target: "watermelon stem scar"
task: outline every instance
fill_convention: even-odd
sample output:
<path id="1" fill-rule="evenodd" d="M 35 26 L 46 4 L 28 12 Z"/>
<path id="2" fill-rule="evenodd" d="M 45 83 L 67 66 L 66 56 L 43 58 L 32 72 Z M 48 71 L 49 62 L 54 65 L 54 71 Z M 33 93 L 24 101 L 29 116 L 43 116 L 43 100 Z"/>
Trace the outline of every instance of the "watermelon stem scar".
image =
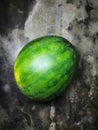
<path id="1" fill-rule="evenodd" d="M 77 69 L 77 53 L 75 49 L 69 41 L 62 37 L 56 36 L 44 36 L 39 38 L 38 38 L 26 44 L 22 49 L 18 55 L 15 61 L 14 68 L 14 74 L 16 82 L 18 87 L 21 92 L 22 93 L 29 98 L 36 101 L 49 101 L 60 95 L 69 85 L 74 77 L 75 74 Z"/>

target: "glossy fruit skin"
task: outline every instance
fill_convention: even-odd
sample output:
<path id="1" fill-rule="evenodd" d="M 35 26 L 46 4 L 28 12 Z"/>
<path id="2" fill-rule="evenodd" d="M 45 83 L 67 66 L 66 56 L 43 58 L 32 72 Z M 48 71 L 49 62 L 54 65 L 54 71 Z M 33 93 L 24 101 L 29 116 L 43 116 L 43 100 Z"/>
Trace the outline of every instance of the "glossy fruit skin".
<path id="1" fill-rule="evenodd" d="M 15 79 L 17 83 L 18 87 L 23 94 L 27 96 L 27 97 L 36 101 L 49 101 L 61 94 L 65 89 L 71 82 L 75 74 L 77 66 L 77 53 L 75 49 L 71 44 L 70 42 L 63 38 L 58 36 L 43 36 L 45 37 L 41 37 L 30 42 L 26 45 L 23 48 L 20 52 L 16 59 L 14 66 L 14 73 Z"/>

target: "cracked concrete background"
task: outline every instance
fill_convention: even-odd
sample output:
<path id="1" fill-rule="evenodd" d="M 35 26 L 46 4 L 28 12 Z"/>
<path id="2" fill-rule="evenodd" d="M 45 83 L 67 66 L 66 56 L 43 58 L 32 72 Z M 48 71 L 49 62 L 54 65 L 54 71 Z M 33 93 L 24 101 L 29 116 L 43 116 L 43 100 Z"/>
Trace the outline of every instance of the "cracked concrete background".
<path id="1" fill-rule="evenodd" d="M 1 0 L 0 7 L 0 130 L 49 130 L 49 126 L 51 122 L 50 117 L 50 110 L 51 104 L 50 102 L 44 103 L 37 103 L 32 101 L 28 99 L 20 93 L 15 82 L 13 72 L 13 66 L 15 59 L 22 48 L 26 43 L 40 36 L 47 35 L 57 35 L 62 36 L 69 40 L 76 48 L 78 52 L 79 56 L 79 63 L 77 75 L 72 83 L 68 88 L 61 96 L 56 99 L 52 101 L 55 107 L 55 114 L 56 130 L 98 130 L 98 1 L 96 0 L 49 0 L 23 0 L 19 1 L 9 0 Z"/>

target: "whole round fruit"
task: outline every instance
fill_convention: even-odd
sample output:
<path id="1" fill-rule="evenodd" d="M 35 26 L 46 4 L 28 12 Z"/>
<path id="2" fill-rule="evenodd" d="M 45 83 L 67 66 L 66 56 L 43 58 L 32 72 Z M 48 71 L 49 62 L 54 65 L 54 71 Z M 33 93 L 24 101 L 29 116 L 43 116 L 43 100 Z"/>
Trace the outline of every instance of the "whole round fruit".
<path id="1" fill-rule="evenodd" d="M 77 55 L 76 51 L 69 41 L 61 37 L 57 36 L 43 36 L 45 37 L 41 37 L 30 42 L 25 46 L 23 48 L 20 52 L 16 59 L 14 66 L 14 73 L 17 84 L 21 92 L 28 97 L 34 100 L 39 101 L 47 101 L 51 100 L 61 94 L 65 89 L 71 82 L 73 78 L 76 71 L 77 65 Z"/>

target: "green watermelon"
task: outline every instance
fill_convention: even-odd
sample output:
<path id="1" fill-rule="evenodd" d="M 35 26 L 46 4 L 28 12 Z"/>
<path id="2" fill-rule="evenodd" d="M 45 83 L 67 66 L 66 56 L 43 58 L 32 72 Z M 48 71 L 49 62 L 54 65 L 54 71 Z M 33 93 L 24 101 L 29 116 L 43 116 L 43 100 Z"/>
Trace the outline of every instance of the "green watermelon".
<path id="1" fill-rule="evenodd" d="M 34 40 L 25 45 L 17 57 L 14 66 L 14 71 L 15 79 L 17 83 L 17 85 L 21 92 L 29 98 L 36 101 L 47 101 L 51 100 L 61 94 L 65 89 L 71 82 L 73 78 L 76 71 L 77 65 L 77 55 L 76 51 L 69 41 L 61 37 L 57 36 L 43 36 L 45 37 L 41 37 Z"/>

